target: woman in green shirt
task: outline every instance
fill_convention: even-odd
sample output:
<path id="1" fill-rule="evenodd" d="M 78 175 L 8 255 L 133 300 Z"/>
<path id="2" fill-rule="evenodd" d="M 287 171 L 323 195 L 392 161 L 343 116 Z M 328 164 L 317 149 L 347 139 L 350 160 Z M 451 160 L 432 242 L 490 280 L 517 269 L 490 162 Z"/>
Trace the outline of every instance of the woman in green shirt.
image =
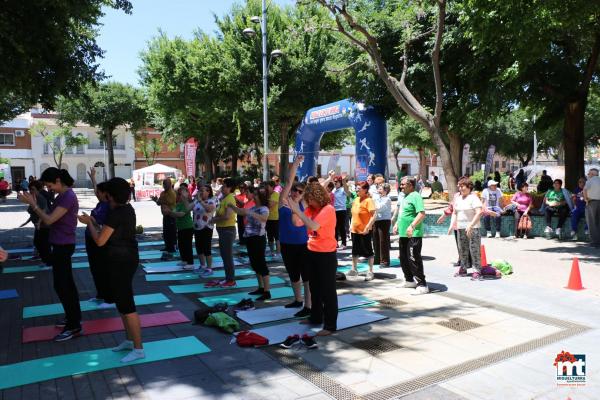
<path id="1" fill-rule="evenodd" d="M 177 264 L 185 270 L 194 270 L 194 265 L 192 239 L 193 239 L 193 221 L 191 215 L 191 211 L 193 207 L 193 203 L 191 202 L 187 184 L 181 183 L 177 191 L 177 202 L 174 210 L 168 212 L 172 217 L 176 218 L 176 223 L 178 238 L 178 243 L 181 261 Z"/>
<path id="2" fill-rule="evenodd" d="M 556 179 L 553 183 L 553 189 L 547 191 L 544 198 L 546 222 L 547 226 L 545 230 L 546 235 L 554 233 L 552 226 L 552 219 L 553 215 L 557 214 L 559 219 L 556 231 L 556 235 L 560 237 L 562 228 L 569 214 L 569 209 L 568 200 L 562 188 L 562 180 Z"/>

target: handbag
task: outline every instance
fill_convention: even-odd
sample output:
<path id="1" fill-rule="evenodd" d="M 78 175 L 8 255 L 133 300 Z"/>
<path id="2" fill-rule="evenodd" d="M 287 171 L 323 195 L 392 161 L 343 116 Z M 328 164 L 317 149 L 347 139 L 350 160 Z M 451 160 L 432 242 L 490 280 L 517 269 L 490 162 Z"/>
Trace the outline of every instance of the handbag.
<path id="1" fill-rule="evenodd" d="M 518 226 L 518 231 L 524 234 L 528 234 L 532 228 L 532 222 L 529 216 L 530 215 L 522 215 L 519 221 Z"/>

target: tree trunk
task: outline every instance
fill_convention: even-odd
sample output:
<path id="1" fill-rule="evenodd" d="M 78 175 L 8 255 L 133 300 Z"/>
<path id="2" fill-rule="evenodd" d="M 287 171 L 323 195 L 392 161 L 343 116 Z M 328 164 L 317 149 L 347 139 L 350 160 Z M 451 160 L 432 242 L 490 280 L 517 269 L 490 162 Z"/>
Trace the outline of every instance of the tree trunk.
<path id="1" fill-rule="evenodd" d="M 532 159 L 532 155 L 531 153 L 527 153 L 524 157 L 522 156 L 518 156 L 521 163 L 523 167 L 526 167 Z"/>
<path id="2" fill-rule="evenodd" d="M 416 150 L 418 151 L 419 159 L 419 174 L 421 178 L 425 181 L 427 180 L 427 162 L 426 158 L 425 151 L 422 147 L 420 147 Z"/>
<path id="3" fill-rule="evenodd" d="M 455 173 L 450 154 L 447 147 L 442 138 L 441 133 L 439 128 L 432 126 L 429 131 L 442 163 L 442 168 L 444 172 L 447 188 L 451 200 L 457 189 L 457 174 Z"/>
<path id="4" fill-rule="evenodd" d="M 212 165 L 213 165 L 212 159 L 210 135 L 206 135 L 204 144 L 203 149 L 203 164 L 206 176 L 205 175 L 205 180 L 208 184 L 215 177 L 213 173 Z"/>
<path id="5" fill-rule="evenodd" d="M 239 152 L 237 148 L 231 150 L 231 175 L 232 177 L 236 177 L 237 176 L 237 172 L 238 156 Z"/>
<path id="6" fill-rule="evenodd" d="M 462 158 L 463 148 L 464 144 L 462 138 L 457 134 L 453 132 L 447 131 L 447 135 L 449 139 L 450 149 L 450 155 L 452 163 L 452 167 L 456 176 L 462 176 Z"/>
<path id="7" fill-rule="evenodd" d="M 108 179 L 115 177 L 114 153 L 113 144 L 113 129 L 109 128 L 104 128 L 105 142 L 106 149 L 108 156 Z"/>
<path id="8" fill-rule="evenodd" d="M 398 158 L 401 151 L 401 149 L 399 148 L 394 147 L 393 150 L 393 154 L 397 171 L 398 173 L 401 169 L 401 167 L 399 163 L 399 158 Z"/>
<path id="9" fill-rule="evenodd" d="M 567 104 L 564 110 L 565 116 L 563 131 L 563 138 L 565 162 L 565 187 L 570 190 L 574 190 L 577 186 L 578 177 L 584 176 L 584 149 L 585 145 L 584 122 L 585 111 L 587 106 L 587 96 L 572 101 Z"/>
<path id="10" fill-rule="evenodd" d="M 281 122 L 280 129 L 280 157 L 279 174 L 280 180 L 284 180 L 287 175 L 287 172 L 289 168 L 289 128 L 288 123 L 285 121 Z"/>

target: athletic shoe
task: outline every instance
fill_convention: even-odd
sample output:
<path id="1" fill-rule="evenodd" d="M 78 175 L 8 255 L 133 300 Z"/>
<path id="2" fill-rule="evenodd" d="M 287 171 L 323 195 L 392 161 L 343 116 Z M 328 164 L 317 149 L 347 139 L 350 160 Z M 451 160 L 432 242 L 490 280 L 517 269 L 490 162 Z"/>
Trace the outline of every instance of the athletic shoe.
<path id="1" fill-rule="evenodd" d="M 133 350 L 134 346 L 133 341 L 127 340 L 126 340 L 122 342 L 117 346 L 112 348 L 111 350 L 114 352 L 118 352 L 128 350 L 130 351 Z"/>
<path id="2" fill-rule="evenodd" d="M 554 232 L 552 228 L 549 226 L 547 226 L 544 231 L 545 234 L 550 234 Z"/>
<path id="3" fill-rule="evenodd" d="M 280 347 L 286 349 L 290 349 L 292 346 L 300 341 L 300 339 L 299 335 L 295 334 L 296 335 L 292 335 L 288 336 L 284 342 L 280 344 Z"/>
<path id="4" fill-rule="evenodd" d="M 187 271 L 194 270 L 194 265 L 192 264 L 187 264 L 183 266 L 183 270 L 189 270 Z"/>
<path id="5" fill-rule="evenodd" d="M 399 287 L 404 288 L 415 288 L 417 287 L 417 283 L 413 281 L 406 281 Z"/>
<path id="6" fill-rule="evenodd" d="M 263 288 L 260 287 L 255 290 L 247 293 L 250 295 L 260 295 L 264 293 L 264 288 Z"/>
<path id="7" fill-rule="evenodd" d="M 254 300 L 258 301 L 262 301 L 269 300 L 273 297 L 271 297 L 270 291 L 264 291 L 262 295 Z"/>
<path id="8" fill-rule="evenodd" d="M 570 232 L 570 237 L 574 237 L 576 236 L 576 232 L 572 230 Z"/>
<path id="9" fill-rule="evenodd" d="M 487 232 L 487 238 L 492 238 L 492 233 L 491 232 Z"/>
<path id="10" fill-rule="evenodd" d="M 173 255 L 169 253 L 163 253 L 160 259 L 162 261 L 169 261 L 173 259 Z"/>
<path id="11" fill-rule="evenodd" d="M 462 267 L 457 267 L 456 271 L 455 272 L 454 277 L 464 277 L 468 275 L 466 269 Z"/>
<path id="12" fill-rule="evenodd" d="M 93 297 L 88 300 L 90 302 L 102 303 L 103 301 L 103 299 L 95 297 Z"/>
<path id="13" fill-rule="evenodd" d="M 117 306 L 113 303 L 109 303 L 103 302 L 97 306 L 97 309 L 112 309 L 116 307 Z"/>
<path id="14" fill-rule="evenodd" d="M 254 310 L 255 308 L 254 303 L 252 299 L 246 298 L 247 299 L 243 299 L 234 306 L 234 310 L 237 311 L 243 311 Z"/>
<path id="15" fill-rule="evenodd" d="M 561 228 L 557 228 L 555 234 L 556 232 L 556 236 L 560 238 L 561 236 L 562 230 Z"/>
<path id="16" fill-rule="evenodd" d="M 483 278 L 481 274 L 477 272 L 474 272 L 472 275 L 471 280 L 475 281 L 482 280 L 483 280 Z"/>
<path id="17" fill-rule="evenodd" d="M 133 349 L 130 353 L 121 359 L 121 363 L 127 363 L 135 361 L 141 359 L 145 358 L 145 353 L 143 349 Z"/>
<path id="18" fill-rule="evenodd" d="M 215 287 L 220 286 L 220 285 L 225 283 L 225 281 L 223 280 L 215 280 L 208 282 L 203 286 L 208 287 Z"/>
<path id="19" fill-rule="evenodd" d="M 201 277 L 207 277 L 212 275 L 213 274 L 213 270 L 209 268 L 203 268 L 205 269 L 201 269 L 200 274 Z"/>
<path id="20" fill-rule="evenodd" d="M 56 342 L 60 342 L 69 340 L 77 336 L 80 336 L 83 332 L 82 328 L 80 326 L 79 328 L 73 329 L 63 329 L 63 331 L 59 334 L 54 337 L 54 341 Z"/>
<path id="21" fill-rule="evenodd" d="M 370 271 L 368 272 L 367 272 L 365 277 L 365 281 L 370 281 L 374 279 L 374 273 Z"/>
<path id="22" fill-rule="evenodd" d="M 291 303 L 286 304 L 284 307 L 285 308 L 298 308 L 303 306 L 303 302 L 301 301 L 296 301 L 296 300 Z"/>
<path id="23" fill-rule="evenodd" d="M 55 323 L 55 327 L 62 328 L 64 328 L 66 326 L 67 322 L 66 318 L 63 318 Z"/>
<path id="24" fill-rule="evenodd" d="M 185 267 L 187 264 L 188 263 L 184 261 L 180 261 L 179 263 L 178 261 L 176 265 L 178 266 Z"/>
<path id="25" fill-rule="evenodd" d="M 501 233 L 498 231 L 497 230 L 495 237 L 497 238 L 501 238 Z"/>
<path id="26" fill-rule="evenodd" d="M 309 349 L 316 349 L 318 346 L 317 342 L 315 341 L 314 336 L 309 336 L 308 334 L 304 334 L 301 339 L 303 344 Z"/>
<path id="27" fill-rule="evenodd" d="M 511 235 L 506 239 L 511 240 L 515 240 L 516 238 L 516 236 L 512 235 Z"/>
<path id="28" fill-rule="evenodd" d="M 301 310 L 294 314 L 294 317 L 301 318 L 307 317 L 311 315 L 311 309 L 306 307 L 303 307 L 302 310 Z"/>
<path id="29" fill-rule="evenodd" d="M 222 288 L 232 288 L 237 286 L 237 285 L 236 281 L 226 281 L 218 285 Z"/>
<path id="30" fill-rule="evenodd" d="M 345 274 L 348 276 L 358 276 L 358 271 L 353 269 L 352 269 Z"/>
<path id="31" fill-rule="evenodd" d="M 588 236 L 589 234 L 589 230 L 586 228 L 584 231 L 584 235 Z"/>
<path id="32" fill-rule="evenodd" d="M 523 237 L 525 239 L 529 239 L 529 236 L 526 234 L 524 234 Z"/>
<path id="33" fill-rule="evenodd" d="M 345 250 L 346 246 L 343 245 L 339 245 L 337 248 L 338 251 Z"/>
<path id="34" fill-rule="evenodd" d="M 415 288 L 415 293 L 414 291 L 413 295 L 417 295 L 428 294 L 430 291 L 428 287 L 429 286 L 419 286 Z"/>

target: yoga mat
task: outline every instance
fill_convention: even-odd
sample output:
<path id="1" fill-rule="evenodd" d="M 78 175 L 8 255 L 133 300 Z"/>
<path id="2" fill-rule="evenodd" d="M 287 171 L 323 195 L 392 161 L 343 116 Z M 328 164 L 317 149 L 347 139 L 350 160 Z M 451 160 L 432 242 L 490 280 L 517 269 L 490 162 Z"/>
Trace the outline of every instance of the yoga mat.
<path id="1" fill-rule="evenodd" d="M 25 307 L 23 309 L 23 318 L 28 318 L 61 314 L 64 312 L 61 302 L 53 304 Z M 161 293 L 153 293 L 155 294 L 138 295 L 133 297 L 137 306 L 169 302 L 169 299 Z M 87 311 L 98 310 L 98 303 L 87 301 L 80 301 L 81 311 Z"/>
<path id="2" fill-rule="evenodd" d="M 222 295 L 216 296 L 202 297 L 198 298 L 198 300 L 209 306 L 213 306 L 218 303 L 226 303 L 229 305 L 235 305 L 243 299 L 248 298 L 255 299 L 261 295 L 249 295 L 243 292 L 241 293 L 229 293 Z M 293 291 L 291 287 L 279 287 L 277 288 L 273 288 L 270 290 L 272 299 L 277 299 L 290 297 L 294 297 Z"/>
<path id="3" fill-rule="evenodd" d="M 13 273 L 22 273 L 33 272 L 48 271 L 52 268 L 40 265 L 36 265 L 34 266 L 9 267 L 3 269 L 2 273 L 8 274 Z M 76 262 L 72 263 L 72 268 L 76 269 L 85 268 L 89 268 L 89 265 L 87 261 L 83 262 Z"/>
<path id="4" fill-rule="evenodd" d="M 190 322 L 188 318 L 179 311 L 169 311 L 167 312 L 140 315 L 141 328 L 143 328 Z M 85 335 L 114 332 L 125 330 L 120 316 L 115 318 L 109 318 L 85 321 L 82 322 L 84 336 Z M 25 328 L 22 335 L 22 342 L 27 343 L 41 341 L 47 341 L 52 340 L 55 336 L 61 332 L 62 328 L 52 326 L 44 326 Z"/>
<path id="5" fill-rule="evenodd" d="M 238 286 L 229 288 L 213 287 L 205 287 L 203 282 L 199 284 L 177 285 L 172 285 L 168 287 L 175 293 L 181 294 L 182 293 L 198 293 L 215 291 L 222 290 L 228 290 L 240 288 L 251 288 L 257 286 L 257 282 L 256 279 L 244 279 L 240 280 L 236 280 Z M 278 277 L 271 277 L 270 282 L 272 285 L 285 283 L 285 281 Z"/>
<path id="6" fill-rule="evenodd" d="M 225 278 L 225 270 L 218 270 L 214 271 L 212 275 L 205 277 L 200 277 L 198 272 L 180 273 L 154 274 L 145 276 L 147 281 L 170 281 L 189 280 L 204 279 Z M 236 277 L 237 276 L 254 275 L 255 273 L 252 269 L 244 268 L 240 268 L 235 270 Z"/>
<path id="7" fill-rule="evenodd" d="M 283 306 L 276 306 L 244 311 L 239 311 L 236 313 L 237 317 L 249 324 L 254 325 L 285 320 L 294 319 L 294 314 L 301 309 L 295 308 L 286 308 Z M 356 307 L 364 306 L 377 303 L 362 296 L 348 294 L 338 296 L 338 309 L 341 310 Z"/>
<path id="8" fill-rule="evenodd" d="M 114 352 L 109 348 L 95 350 L 45 358 L 0 366 L 0 390 L 48 380 L 121 367 L 206 353 L 211 350 L 194 336 L 176 338 L 144 343 L 146 357 L 127 364 L 119 362 L 121 358 L 125 356 L 127 352 Z"/>
<path id="9" fill-rule="evenodd" d="M 176 265 L 178 261 L 174 260 L 175 261 L 168 261 L 153 263 L 144 263 L 144 268 L 145 272 L 150 274 L 155 273 L 181 272 L 185 271 L 182 266 L 178 266 Z M 214 269 L 223 267 L 223 264 L 221 260 L 213 260 L 212 267 Z M 242 260 L 234 260 L 234 265 L 237 266 L 247 265 L 248 264 L 241 261 Z"/>
<path id="10" fill-rule="evenodd" d="M 7 299 L 17 298 L 19 297 L 17 291 L 14 289 L 10 289 L 6 290 L 0 290 L 0 300 Z"/>
<path id="11" fill-rule="evenodd" d="M 277 325 L 269 326 L 261 328 L 252 329 L 252 331 L 268 339 L 270 345 L 277 344 L 285 341 L 288 336 L 296 334 L 300 335 L 307 334 L 313 335 L 323 328 L 320 326 L 313 326 L 300 323 L 300 321 L 295 321 Z M 389 317 L 375 313 L 364 309 L 358 308 L 340 312 L 337 321 L 337 331 L 386 319 Z"/>

